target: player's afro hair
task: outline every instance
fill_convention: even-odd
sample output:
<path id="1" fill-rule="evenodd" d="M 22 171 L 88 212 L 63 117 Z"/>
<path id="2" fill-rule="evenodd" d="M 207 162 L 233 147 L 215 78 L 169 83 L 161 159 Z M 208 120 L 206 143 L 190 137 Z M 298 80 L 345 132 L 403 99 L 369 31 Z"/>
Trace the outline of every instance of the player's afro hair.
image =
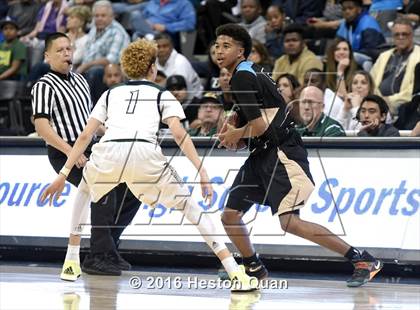
<path id="1" fill-rule="evenodd" d="M 121 57 L 121 65 L 122 69 L 127 76 L 131 79 L 138 79 L 146 77 L 150 66 L 156 62 L 157 48 L 157 44 L 153 41 L 149 41 L 145 39 L 141 39 L 133 42 L 128 45 L 123 51 Z"/>

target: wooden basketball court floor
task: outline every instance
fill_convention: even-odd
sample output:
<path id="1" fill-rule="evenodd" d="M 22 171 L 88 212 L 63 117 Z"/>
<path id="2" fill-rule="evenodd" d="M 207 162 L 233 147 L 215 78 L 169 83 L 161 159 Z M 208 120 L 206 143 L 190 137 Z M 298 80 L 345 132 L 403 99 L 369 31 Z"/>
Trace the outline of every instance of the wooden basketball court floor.
<path id="1" fill-rule="evenodd" d="M 191 270 L 175 269 L 167 271 L 148 269 L 144 268 L 140 271 L 125 271 L 121 277 L 83 275 L 75 282 L 66 282 L 59 279 L 60 268 L 56 267 L 42 267 L 35 265 L 17 266 L 2 264 L 0 268 L 0 309 L 62 309 L 66 310 L 89 309 L 103 310 L 108 309 L 263 309 L 401 309 L 420 309 L 420 285 L 392 283 L 386 279 L 375 280 L 360 288 L 347 288 L 343 279 L 320 279 L 316 277 L 300 276 L 287 279 L 274 276 L 268 283 L 282 283 L 277 287 L 265 288 L 256 293 L 231 294 L 228 288 L 202 288 L 193 283 L 198 279 L 204 282 L 217 279 L 216 272 L 198 270 L 191 274 Z M 130 280 L 132 276 L 131 285 L 138 286 L 138 279 L 142 281 L 142 288 L 130 288 Z M 281 280 L 287 280 L 287 289 Z"/>

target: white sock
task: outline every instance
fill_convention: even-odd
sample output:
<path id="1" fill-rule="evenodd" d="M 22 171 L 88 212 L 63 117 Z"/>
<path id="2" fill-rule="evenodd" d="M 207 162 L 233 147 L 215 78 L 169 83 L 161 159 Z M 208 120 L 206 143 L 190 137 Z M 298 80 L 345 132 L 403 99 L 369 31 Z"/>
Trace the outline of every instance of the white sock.
<path id="1" fill-rule="evenodd" d="M 235 260 L 232 256 L 231 256 L 222 260 L 221 262 L 223 265 L 226 271 L 230 274 L 239 270 L 239 267 Z"/>
<path id="2" fill-rule="evenodd" d="M 70 260 L 75 261 L 80 264 L 80 259 L 79 254 L 80 250 L 80 246 L 76 246 L 72 245 L 69 244 L 68 246 L 66 255 L 65 260 Z"/>

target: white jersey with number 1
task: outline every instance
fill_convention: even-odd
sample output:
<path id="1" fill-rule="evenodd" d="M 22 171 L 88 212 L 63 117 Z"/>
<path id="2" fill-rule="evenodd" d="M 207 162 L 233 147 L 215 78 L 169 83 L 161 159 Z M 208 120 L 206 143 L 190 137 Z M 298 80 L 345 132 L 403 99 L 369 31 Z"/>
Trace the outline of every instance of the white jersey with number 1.
<path id="1" fill-rule="evenodd" d="M 159 108 L 163 119 L 175 116 L 184 119 L 185 115 L 181 105 L 171 93 L 161 88 L 157 84 L 144 80 L 140 81 L 130 81 L 126 84 L 113 88 L 103 93 L 94 108 L 90 116 L 104 123 L 107 129 L 105 134 L 101 141 L 106 141 L 118 139 L 144 139 L 154 143 L 156 142 L 156 135 L 159 128 L 160 117 Z M 159 93 L 161 92 L 159 104 L 158 101 Z"/>
<path id="2" fill-rule="evenodd" d="M 131 81 L 124 85 L 118 86 L 104 93 L 94 108 L 90 116 L 104 123 L 107 129 L 100 141 L 92 147 L 92 153 L 83 172 L 83 179 L 87 183 L 93 201 L 96 202 L 120 183 L 126 183 L 133 194 L 140 200 L 153 207 L 158 203 L 170 208 L 186 200 L 191 194 L 177 174 L 167 161 L 156 141 L 160 121 L 170 117 L 185 118 L 182 106 L 170 92 L 162 89 L 154 83 L 145 81 Z M 160 103 L 157 102 L 160 95 Z"/>

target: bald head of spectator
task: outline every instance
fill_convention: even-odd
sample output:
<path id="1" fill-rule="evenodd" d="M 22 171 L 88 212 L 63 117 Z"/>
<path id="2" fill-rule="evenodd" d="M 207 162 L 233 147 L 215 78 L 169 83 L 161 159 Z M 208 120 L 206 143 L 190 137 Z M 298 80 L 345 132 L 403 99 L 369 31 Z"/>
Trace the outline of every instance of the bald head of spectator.
<path id="1" fill-rule="evenodd" d="M 104 82 L 107 86 L 109 88 L 117 84 L 119 84 L 123 82 L 123 76 L 122 71 L 119 65 L 117 64 L 109 64 L 105 67 L 104 72 Z"/>
<path id="2" fill-rule="evenodd" d="M 406 19 L 402 18 L 398 18 L 394 23 L 392 29 L 392 33 L 396 51 L 401 53 L 408 52 L 412 50 L 414 46 L 414 32 L 413 27 L 410 21 Z"/>
<path id="3" fill-rule="evenodd" d="M 114 19 L 114 16 L 111 2 L 106 0 L 102 0 L 95 2 L 92 9 L 94 22 L 95 25 L 97 30 L 100 31 L 104 30 L 105 28 L 111 24 Z"/>
<path id="4" fill-rule="evenodd" d="M 324 97 L 323 91 L 317 87 L 313 86 L 308 86 L 303 88 L 300 95 L 299 106 L 299 112 L 302 123 L 307 127 L 311 129 L 316 125 L 321 117 L 324 107 L 323 99 Z"/>

